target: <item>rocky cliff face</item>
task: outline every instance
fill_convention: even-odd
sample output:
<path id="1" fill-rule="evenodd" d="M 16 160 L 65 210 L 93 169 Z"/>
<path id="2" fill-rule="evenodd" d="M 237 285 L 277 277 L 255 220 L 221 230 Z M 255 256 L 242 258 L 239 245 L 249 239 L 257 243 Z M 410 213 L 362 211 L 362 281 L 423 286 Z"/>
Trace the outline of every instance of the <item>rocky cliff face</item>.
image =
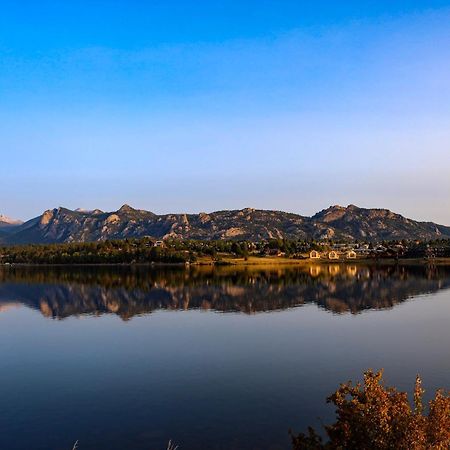
<path id="1" fill-rule="evenodd" d="M 10 244 L 33 243 L 82 242 L 141 237 L 148 236 L 161 239 L 170 237 L 177 238 L 205 240 L 215 239 L 256 240 L 276 238 L 307 238 L 322 239 L 327 238 L 369 240 L 373 241 L 385 239 L 425 239 L 450 238 L 450 228 L 430 222 L 418 222 L 384 209 L 365 209 L 351 205 L 347 207 L 333 206 L 310 217 L 278 211 L 247 209 L 195 214 L 175 214 L 157 215 L 151 212 L 137 209 L 125 205 L 115 212 L 72 210 L 61 208 L 46 211 L 40 216 L 16 227 L 7 234 L 0 235 L 3 243 Z"/>
<path id="2" fill-rule="evenodd" d="M 354 205 L 349 205 L 348 207 L 334 206 L 320 212 L 313 216 L 312 220 L 318 222 L 327 224 L 334 230 L 338 230 L 344 238 L 355 238 L 360 240 L 399 239 L 432 239 L 449 237 L 450 233 L 450 228 L 430 222 L 420 222 L 409 219 L 385 209 L 368 209 L 360 208 Z"/>

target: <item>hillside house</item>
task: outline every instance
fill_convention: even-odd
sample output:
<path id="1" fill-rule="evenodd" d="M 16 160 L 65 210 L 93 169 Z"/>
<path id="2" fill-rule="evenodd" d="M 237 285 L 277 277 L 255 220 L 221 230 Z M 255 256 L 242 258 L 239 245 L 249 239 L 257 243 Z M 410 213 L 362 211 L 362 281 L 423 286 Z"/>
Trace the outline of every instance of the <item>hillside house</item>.
<path id="1" fill-rule="evenodd" d="M 339 258 L 339 256 L 337 252 L 335 251 L 330 251 L 328 254 L 328 258 L 331 260 L 338 260 Z"/>
<path id="2" fill-rule="evenodd" d="M 165 245 L 164 241 L 160 240 L 159 240 L 155 242 L 153 246 L 156 247 L 161 247 L 161 248 L 165 247 Z"/>
<path id="3" fill-rule="evenodd" d="M 314 250 L 313 249 L 310 253 L 310 258 L 313 259 L 320 259 L 320 253 L 318 251 Z"/>
<path id="4" fill-rule="evenodd" d="M 285 252 L 283 252 L 278 249 L 266 249 L 264 252 L 265 256 L 272 256 L 281 257 L 285 256 Z"/>
<path id="5" fill-rule="evenodd" d="M 333 244 L 331 248 L 337 251 L 344 251 L 350 249 L 350 244 L 346 243 L 342 243 L 344 244 Z"/>
<path id="6" fill-rule="evenodd" d="M 355 251 L 353 250 L 349 250 L 351 251 L 348 251 L 346 255 L 347 259 L 356 259 L 357 255 Z"/>

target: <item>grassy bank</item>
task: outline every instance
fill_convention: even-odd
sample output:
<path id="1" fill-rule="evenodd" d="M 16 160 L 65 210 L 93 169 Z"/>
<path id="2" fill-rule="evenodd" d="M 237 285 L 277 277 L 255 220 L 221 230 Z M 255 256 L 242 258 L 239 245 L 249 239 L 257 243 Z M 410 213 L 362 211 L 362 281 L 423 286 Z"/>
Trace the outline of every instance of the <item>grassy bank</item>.
<path id="1" fill-rule="evenodd" d="M 371 265 L 376 264 L 404 266 L 409 266 L 413 265 L 420 266 L 430 265 L 439 266 L 446 266 L 450 265 L 450 258 L 437 258 L 432 260 L 423 258 L 401 258 L 397 259 L 389 258 L 365 258 L 333 260 L 325 259 L 314 259 L 308 258 L 302 259 L 298 259 L 282 257 L 269 257 L 251 256 L 247 258 L 227 256 L 217 260 L 207 257 L 200 257 L 192 262 L 165 262 L 161 261 L 117 262 L 110 263 L 106 262 L 95 263 L 83 262 L 79 263 L 73 262 L 62 263 L 46 262 L 40 262 L 0 263 L 0 267 L 6 267 L 53 266 L 101 266 L 105 267 L 109 266 L 113 267 L 122 266 L 174 267 L 199 266 L 243 266 L 302 266 L 341 265 L 345 266 L 358 265 Z"/>

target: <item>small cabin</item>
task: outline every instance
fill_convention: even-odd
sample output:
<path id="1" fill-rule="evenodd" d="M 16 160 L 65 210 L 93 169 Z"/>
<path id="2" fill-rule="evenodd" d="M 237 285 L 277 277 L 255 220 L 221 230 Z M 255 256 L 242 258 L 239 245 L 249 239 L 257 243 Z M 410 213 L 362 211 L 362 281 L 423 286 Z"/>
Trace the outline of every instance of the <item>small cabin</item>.
<path id="1" fill-rule="evenodd" d="M 313 249 L 310 253 L 310 258 L 313 259 L 320 259 L 320 253 L 318 251 L 314 250 Z"/>
<path id="2" fill-rule="evenodd" d="M 355 251 L 351 250 L 349 251 L 348 251 L 346 255 L 347 259 L 356 259 L 357 256 Z"/>
<path id="3" fill-rule="evenodd" d="M 337 252 L 335 251 L 330 251 L 328 255 L 328 258 L 331 260 L 338 260 L 339 258 L 339 256 Z"/>

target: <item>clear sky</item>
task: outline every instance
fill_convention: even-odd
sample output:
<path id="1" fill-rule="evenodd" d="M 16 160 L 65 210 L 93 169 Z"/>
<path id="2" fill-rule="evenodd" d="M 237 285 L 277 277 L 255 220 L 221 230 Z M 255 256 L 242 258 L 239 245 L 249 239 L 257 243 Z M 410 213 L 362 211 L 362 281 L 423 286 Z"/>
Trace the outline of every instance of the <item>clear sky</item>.
<path id="1" fill-rule="evenodd" d="M 431 220 L 450 225 L 450 1 L 285 1 L 281 0 L 111 1 L 0 1 L 0 213 L 26 220 L 52 207 L 117 209 L 124 203 L 158 213 L 207 211 L 248 207 L 279 209 L 309 215 L 332 204 L 355 204 L 366 207 L 385 207 L 416 219 Z"/>

